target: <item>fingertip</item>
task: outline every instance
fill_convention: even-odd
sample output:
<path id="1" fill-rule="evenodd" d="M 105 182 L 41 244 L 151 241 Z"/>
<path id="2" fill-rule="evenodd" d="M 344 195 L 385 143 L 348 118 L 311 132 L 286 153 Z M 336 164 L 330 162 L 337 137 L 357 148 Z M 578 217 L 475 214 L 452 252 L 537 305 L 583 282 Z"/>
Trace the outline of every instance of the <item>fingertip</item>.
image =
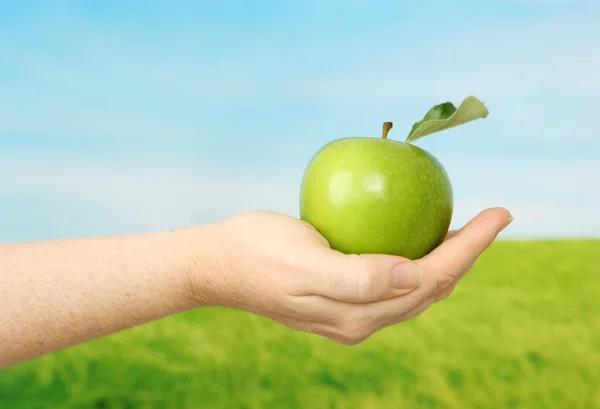
<path id="1" fill-rule="evenodd" d="M 492 218 L 504 221 L 509 219 L 512 215 L 510 211 L 507 209 L 503 207 L 493 207 L 484 210 L 479 213 L 478 217 L 492 217 Z"/>
<path id="2" fill-rule="evenodd" d="M 468 266 L 473 264 L 477 259 L 492 243 L 501 231 L 512 222 L 513 218 L 512 214 L 506 208 L 500 207 L 494 207 L 483 210 L 462 228 L 429 254 L 423 258 L 433 270 L 446 271 L 445 275 L 458 277 Z"/>
<path id="3" fill-rule="evenodd" d="M 478 225 L 482 222 L 488 225 L 490 228 L 494 228 L 495 231 L 499 233 L 511 223 L 514 219 L 514 218 L 509 210 L 503 207 L 493 207 L 482 211 L 465 226 L 462 230 L 466 230 L 464 229 L 469 225 Z"/>
<path id="4" fill-rule="evenodd" d="M 509 225 L 513 222 L 514 218 L 509 210 L 501 207 L 493 208 L 494 212 L 494 217 L 497 218 L 498 224 L 499 222 L 498 233 L 499 233 L 505 229 Z"/>
<path id="5" fill-rule="evenodd" d="M 459 229 L 455 230 L 449 230 L 445 235 L 444 242 L 464 233 L 465 231 L 470 229 L 473 225 L 479 225 L 482 223 L 494 226 L 496 231 L 499 232 L 511 223 L 514 219 L 511 213 L 508 209 L 501 207 L 493 207 L 480 211 L 477 215 L 471 219 L 463 226 Z"/>
<path id="6" fill-rule="evenodd" d="M 509 216 L 508 216 L 506 220 L 502 226 L 500 230 L 501 231 L 503 230 L 514 221 L 514 217 L 511 215 Z"/>

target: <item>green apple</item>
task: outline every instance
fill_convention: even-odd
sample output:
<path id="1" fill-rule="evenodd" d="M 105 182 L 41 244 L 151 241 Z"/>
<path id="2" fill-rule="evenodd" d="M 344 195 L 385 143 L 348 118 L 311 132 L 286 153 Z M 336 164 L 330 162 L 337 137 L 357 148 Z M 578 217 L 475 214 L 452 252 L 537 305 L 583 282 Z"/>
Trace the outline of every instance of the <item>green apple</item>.
<path id="1" fill-rule="evenodd" d="M 352 137 L 337 139 L 323 146 L 311 159 L 303 176 L 300 195 L 300 218 L 311 225 L 327 239 L 332 249 L 348 254 L 391 254 L 416 259 L 427 254 L 442 242 L 449 228 L 453 212 L 453 190 L 448 174 L 440 162 L 431 153 L 411 143 L 423 136 L 459 125 L 478 118 L 486 118 L 488 111 L 484 104 L 474 97 L 467 97 L 458 109 L 448 102 L 434 106 L 423 119 L 415 124 L 404 142 L 388 139 L 388 133 L 392 126 L 391 122 L 385 122 L 382 138 L 366 137 Z"/>
<path id="2" fill-rule="evenodd" d="M 300 204 L 301 218 L 315 227 L 329 242 L 332 248 L 342 252 L 355 254 L 370 253 L 394 254 L 410 258 L 418 258 L 430 251 L 442 241 L 450 225 L 453 209 L 453 193 L 449 178 L 439 161 L 428 152 L 411 144 L 380 138 L 357 137 L 338 139 L 324 146 L 314 157 L 307 168 L 303 179 Z"/>

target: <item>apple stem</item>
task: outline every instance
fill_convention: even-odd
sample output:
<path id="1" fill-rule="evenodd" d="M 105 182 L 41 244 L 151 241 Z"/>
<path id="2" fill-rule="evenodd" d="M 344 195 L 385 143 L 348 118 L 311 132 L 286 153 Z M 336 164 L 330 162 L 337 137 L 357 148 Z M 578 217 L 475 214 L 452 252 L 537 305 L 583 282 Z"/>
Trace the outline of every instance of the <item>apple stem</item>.
<path id="1" fill-rule="evenodd" d="M 382 137 L 383 139 L 387 139 L 387 136 L 389 132 L 392 128 L 393 127 L 393 123 L 391 122 L 385 122 L 383 125 L 383 130 Z"/>

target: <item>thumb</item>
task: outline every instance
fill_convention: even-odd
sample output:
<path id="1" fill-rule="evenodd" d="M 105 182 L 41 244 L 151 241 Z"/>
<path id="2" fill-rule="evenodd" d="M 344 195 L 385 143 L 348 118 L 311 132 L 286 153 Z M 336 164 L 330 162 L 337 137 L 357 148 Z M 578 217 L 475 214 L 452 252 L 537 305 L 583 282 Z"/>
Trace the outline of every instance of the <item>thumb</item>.
<path id="1" fill-rule="evenodd" d="M 376 254 L 346 255 L 332 251 L 326 261 L 321 265 L 320 280 L 313 280 L 318 287 L 314 293 L 330 298 L 349 303 L 363 303 L 383 300 L 407 293 L 407 290 L 412 290 L 420 286 L 423 280 L 422 271 L 419 265 L 412 260 L 401 257 Z"/>
<path id="2" fill-rule="evenodd" d="M 458 233 L 454 235 L 419 261 L 428 271 L 434 271 L 447 280 L 456 280 L 475 263 L 482 254 L 493 242 L 501 231 L 513 220 L 509 210 L 502 208 L 490 208 L 481 212 L 461 229 Z"/>

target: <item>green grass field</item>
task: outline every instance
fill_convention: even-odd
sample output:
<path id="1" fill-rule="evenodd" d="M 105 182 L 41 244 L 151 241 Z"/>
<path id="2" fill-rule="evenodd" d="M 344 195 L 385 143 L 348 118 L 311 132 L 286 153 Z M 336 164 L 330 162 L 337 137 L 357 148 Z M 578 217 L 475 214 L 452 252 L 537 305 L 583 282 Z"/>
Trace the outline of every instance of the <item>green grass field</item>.
<path id="1" fill-rule="evenodd" d="M 316 336 L 296 332 L 255 316 L 235 311 L 210 309 L 193 311 L 127 331 L 14 367 L 0 374 L 0 409 L 70 408 L 179 408 L 307 408 L 314 409 L 353 408 L 396 409 L 445 408 L 468 409 L 472 408 L 581 409 L 600 408 L 600 241 L 510 242 L 495 243 L 452 296 L 416 319 L 381 332 L 359 346 L 343 347 Z"/>

